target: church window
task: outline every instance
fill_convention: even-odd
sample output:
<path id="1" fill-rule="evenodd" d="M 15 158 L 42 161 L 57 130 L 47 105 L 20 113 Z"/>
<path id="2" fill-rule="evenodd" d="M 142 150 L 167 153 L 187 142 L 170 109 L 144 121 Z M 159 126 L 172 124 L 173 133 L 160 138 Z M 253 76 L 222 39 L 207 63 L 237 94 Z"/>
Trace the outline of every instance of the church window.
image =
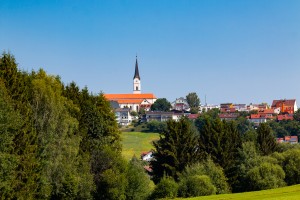
<path id="1" fill-rule="evenodd" d="M 138 86 L 136 86 L 136 90 L 138 90 Z"/>

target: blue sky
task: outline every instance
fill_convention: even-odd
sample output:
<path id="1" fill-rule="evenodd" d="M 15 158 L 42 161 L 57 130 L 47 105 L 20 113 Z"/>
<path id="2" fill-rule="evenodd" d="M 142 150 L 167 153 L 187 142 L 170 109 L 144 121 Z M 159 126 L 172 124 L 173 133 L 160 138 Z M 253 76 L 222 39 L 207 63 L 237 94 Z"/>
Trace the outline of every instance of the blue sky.
<path id="1" fill-rule="evenodd" d="M 270 104 L 273 99 L 290 98 L 295 98 L 300 101 L 300 0 L 294 0 L 176 0 L 121 0 L 92 1 L 66 0 L 26 0 L 0 0 L 0 51 L 10 51 L 16 58 L 20 68 L 28 71 L 43 68 L 50 74 L 59 75 L 65 84 L 74 81 L 82 88 L 86 86 L 95 93 L 102 91 L 106 93 L 132 93 L 132 83 L 136 53 L 138 57 L 142 86 L 142 92 L 151 92 L 160 98 L 164 97 L 171 101 L 178 97 L 185 96 L 190 92 L 196 92 L 203 103 L 206 94 L 208 103 L 220 103 L 224 102 L 243 103 L 255 103 L 266 102 Z"/>

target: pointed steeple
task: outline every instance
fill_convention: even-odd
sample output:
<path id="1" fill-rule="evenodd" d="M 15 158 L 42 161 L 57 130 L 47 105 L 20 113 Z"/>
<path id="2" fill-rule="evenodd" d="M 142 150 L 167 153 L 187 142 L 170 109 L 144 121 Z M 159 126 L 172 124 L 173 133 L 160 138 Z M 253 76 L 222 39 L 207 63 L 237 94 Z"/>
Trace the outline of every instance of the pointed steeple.
<path id="1" fill-rule="evenodd" d="M 135 69 L 135 73 L 133 79 L 138 78 L 140 81 L 140 78 L 138 66 L 137 56 L 136 55 L 136 60 Z"/>

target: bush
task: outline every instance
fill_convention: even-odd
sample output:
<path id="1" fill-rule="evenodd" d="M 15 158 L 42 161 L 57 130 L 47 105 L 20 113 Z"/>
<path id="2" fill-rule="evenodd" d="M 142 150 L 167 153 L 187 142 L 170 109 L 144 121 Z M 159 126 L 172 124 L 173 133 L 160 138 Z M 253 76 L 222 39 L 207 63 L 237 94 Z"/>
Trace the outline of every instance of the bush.
<path id="1" fill-rule="evenodd" d="M 283 170 L 279 165 L 270 163 L 268 162 L 263 162 L 263 163 L 258 166 L 257 166 L 252 169 L 247 173 L 248 180 L 249 185 L 252 190 L 260 190 L 271 189 L 285 186 L 286 185 L 284 181 L 285 175 L 284 171 Z"/>
<path id="2" fill-rule="evenodd" d="M 171 198 L 175 198 L 177 196 L 178 186 L 176 182 L 173 179 L 164 177 L 161 180 L 156 186 L 151 196 L 150 195 L 150 199 Z"/>
<path id="3" fill-rule="evenodd" d="M 286 175 L 285 180 L 288 185 L 299 184 L 300 182 L 300 149 L 292 149 L 283 153 L 284 157 L 283 166 L 283 170 L 284 170 Z"/>
<path id="4" fill-rule="evenodd" d="M 200 176 L 205 175 L 209 177 L 212 184 L 216 189 L 215 193 L 219 194 L 230 193 L 230 189 L 225 176 L 223 169 L 219 166 L 215 165 L 211 159 L 208 159 L 208 160 L 202 163 L 197 163 L 190 166 L 186 167 L 180 178 L 183 181 L 187 180 L 191 177 L 196 176 Z"/>
<path id="5" fill-rule="evenodd" d="M 151 121 L 147 123 L 147 128 L 148 128 L 150 132 L 155 132 L 160 133 L 166 130 L 167 129 L 167 125 L 166 122 L 161 122 L 154 120 Z"/>
<path id="6" fill-rule="evenodd" d="M 196 175 L 188 177 L 188 178 L 181 182 L 180 186 L 179 191 L 180 196 L 187 197 L 205 196 L 209 195 L 216 194 L 216 188 L 212 183 L 210 178 L 206 175 Z"/>
<path id="7" fill-rule="evenodd" d="M 146 173 L 142 165 L 141 161 L 140 161 L 134 156 L 130 162 L 129 163 L 127 173 L 127 178 L 128 184 L 126 190 L 126 199 L 129 200 L 141 200 L 146 199 L 151 192 L 153 182 L 151 181 L 149 177 Z"/>

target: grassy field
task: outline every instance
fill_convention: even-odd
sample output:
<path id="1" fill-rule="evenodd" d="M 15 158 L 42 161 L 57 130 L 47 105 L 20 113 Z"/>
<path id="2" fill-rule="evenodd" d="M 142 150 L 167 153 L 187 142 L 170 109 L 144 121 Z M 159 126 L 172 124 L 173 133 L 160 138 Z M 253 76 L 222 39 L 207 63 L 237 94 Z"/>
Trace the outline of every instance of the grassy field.
<path id="1" fill-rule="evenodd" d="M 186 200 L 300 200 L 300 185 L 296 185 L 292 186 L 275 189 L 267 190 L 253 192 L 239 193 L 233 194 L 215 195 L 202 197 L 188 198 L 183 199 Z M 176 199 L 179 200 L 180 198 Z"/>
<path id="2" fill-rule="evenodd" d="M 123 151 L 122 153 L 124 157 L 128 160 L 132 158 L 133 155 L 136 155 L 138 158 L 142 152 L 145 152 L 150 150 L 153 149 L 152 141 L 158 140 L 159 138 L 159 134 L 157 133 L 152 133 L 134 132 L 122 132 L 122 137 Z"/>

